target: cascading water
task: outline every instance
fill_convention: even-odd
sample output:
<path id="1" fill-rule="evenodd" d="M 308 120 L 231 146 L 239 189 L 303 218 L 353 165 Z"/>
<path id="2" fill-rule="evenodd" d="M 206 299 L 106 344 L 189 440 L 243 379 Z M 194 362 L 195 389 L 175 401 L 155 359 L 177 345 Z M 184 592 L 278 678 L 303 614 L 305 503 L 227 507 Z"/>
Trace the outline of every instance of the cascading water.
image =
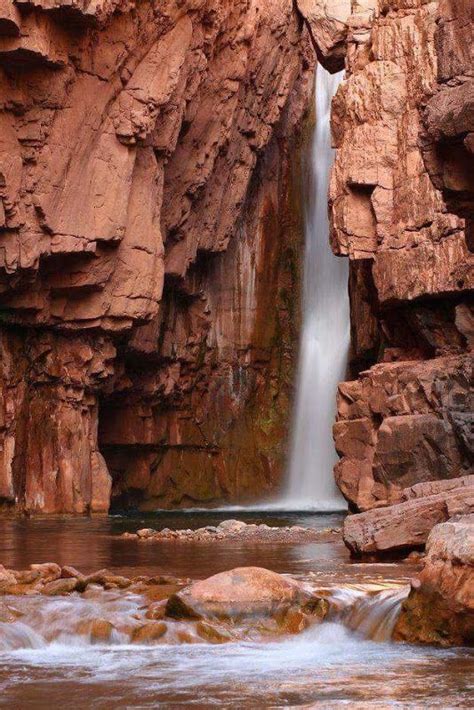
<path id="1" fill-rule="evenodd" d="M 333 256 L 328 242 L 329 228 L 327 212 L 328 181 L 333 158 L 330 139 L 330 113 L 331 101 L 342 78 L 342 72 L 332 76 L 319 65 L 317 69 L 315 96 L 316 106 L 316 126 L 312 144 L 310 188 L 306 202 L 306 213 L 303 310 L 303 319 L 297 387 L 296 405 L 288 484 L 284 495 L 286 507 L 295 509 L 336 510 L 345 508 L 344 503 L 334 483 L 333 467 L 337 459 L 333 444 L 332 433 L 335 411 L 335 395 L 338 382 L 344 379 L 350 338 L 349 306 L 347 293 L 348 275 L 347 260 Z"/>
<path id="2" fill-rule="evenodd" d="M 408 584 L 374 583 L 320 588 L 307 581 L 308 589 L 325 595 L 329 603 L 328 618 L 319 623 L 317 615 L 306 629 L 272 637 L 266 624 L 259 633 L 258 619 L 226 625 L 224 621 L 174 620 L 147 622 L 147 603 L 142 595 L 116 589 L 104 590 L 92 586 L 85 594 L 51 598 L 43 595 L 3 596 L 0 602 L 0 706 L 14 708 L 43 708 L 51 706 L 109 709 L 194 706 L 198 697 L 200 707 L 235 707 L 252 709 L 256 707 L 388 707 L 473 708 L 468 679 L 472 673 L 474 657 L 467 649 L 439 649 L 391 643 L 391 636 L 401 605 L 409 590 Z M 146 623 L 166 625 L 166 630 L 154 638 L 136 637 L 134 633 Z M 226 626 L 228 643 L 202 638 L 202 629 Z"/>

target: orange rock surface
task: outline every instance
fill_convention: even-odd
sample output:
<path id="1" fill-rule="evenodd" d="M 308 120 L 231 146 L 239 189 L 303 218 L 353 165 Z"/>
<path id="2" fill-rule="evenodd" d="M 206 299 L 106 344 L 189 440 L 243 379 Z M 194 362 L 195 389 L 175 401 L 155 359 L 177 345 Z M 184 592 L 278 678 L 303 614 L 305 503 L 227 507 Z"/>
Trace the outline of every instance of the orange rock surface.
<path id="1" fill-rule="evenodd" d="M 394 631 L 394 638 L 414 643 L 437 644 L 444 646 L 474 644 L 474 515 L 460 517 L 457 521 L 444 523 L 433 528 L 427 544 L 427 552 L 422 572 L 414 584 L 407 600 L 403 603 L 401 613 Z"/>
<path id="2" fill-rule="evenodd" d="M 474 283 L 474 260 L 472 234 L 473 197 L 471 141 L 472 121 L 473 42 L 472 3 L 461 0 L 380 2 L 362 22 L 355 9 L 346 21 L 346 78 L 333 101 L 332 130 L 337 155 L 330 186 L 331 241 L 334 252 L 351 258 L 350 288 L 352 331 L 352 380 L 339 385 L 337 422 L 334 428 L 335 445 L 342 459 L 334 468 L 337 482 L 354 512 L 399 501 L 402 489 L 420 482 L 450 479 L 474 473 L 474 443 L 472 434 L 474 313 L 471 293 Z"/>
<path id="3" fill-rule="evenodd" d="M 297 328 L 298 258 L 302 233 L 299 207 L 290 210 L 299 179 L 297 147 L 312 88 L 314 57 L 307 28 L 290 0 L 274 0 L 263 4 L 248 0 L 107 0 L 96 3 L 40 0 L 4 0 L 0 5 L 0 279 L 1 306 L 0 501 L 4 508 L 46 513 L 107 512 L 112 494 L 123 505 L 184 505 L 255 496 L 275 488 L 281 475 Z"/>

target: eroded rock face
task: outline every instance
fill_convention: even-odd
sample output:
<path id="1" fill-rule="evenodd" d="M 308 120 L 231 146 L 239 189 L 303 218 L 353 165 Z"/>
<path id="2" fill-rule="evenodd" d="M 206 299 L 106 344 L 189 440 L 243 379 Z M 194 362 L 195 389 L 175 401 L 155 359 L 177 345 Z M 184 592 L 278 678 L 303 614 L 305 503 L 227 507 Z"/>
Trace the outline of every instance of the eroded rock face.
<path id="1" fill-rule="evenodd" d="M 32 329 L 22 331 L 4 330 L 0 335 L 1 366 L 0 370 L 3 449 L 1 453 L 0 478 L 0 499 L 7 505 L 19 504 L 23 509 L 33 513 L 77 513 L 106 512 L 109 506 L 112 481 L 104 459 L 98 448 L 97 436 L 98 416 L 98 394 L 112 374 L 116 349 L 107 337 L 87 334 L 70 337 L 46 331 L 38 332 Z"/>
<path id="2" fill-rule="evenodd" d="M 347 40 L 350 32 L 354 31 L 358 37 L 363 36 L 370 28 L 374 12 L 377 7 L 377 0 L 297 0 L 297 6 L 308 26 L 310 34 L 318 59 L 325 68 L 331 72 L 339 71 L 344 69 L 347 50 Z"/>
<path id="3" fill-rule="evenodd" d="M 280 475 L 297 326 L 295 317 L 301 221 L 295 203 L 297 133 L 311 93 L 313 60 L 307 28 L 290 0 L 273 0 L 263 5 L 252 0 L 196 0 L 75 2 L 39 0 L 4 1 L 0 6 L 0 262 L 3 418 L 1 424 L 0 498 L 5 505 L 32 512 L 107 511 L 112 477 L 114 494 L 125 504 L 175 505 L 251 496 L 276 486 Z"/>
<path id="4" fill-rule="evenodd" d="M 474 472 L 472 425 L 473 308 L 471 294 L 474 265 L 469 223 L 473 211 L 467 198 L 470 187 L 456 176 L 469 172 L 457 149 L 442 164 L 443 146 L 463 145 L 468 150 L 471 116 L 472 41 L 465 41 L 472 29 L 472 3 L 419 1 L 389 2 L 380 1 L 364 34 L 354 32 L 349 17 L 346 39 L 347 80 L 342 84 L 333 102 L 332 127 L 336 158 L 330 186 L 331 239 L 334 253 L 349 256 L 352 333 L 352 366 L 356 379 L 339 385 L 338 420 L 333 431 L 341 460 L 335 467 L 335 478 L 353 510 L 364 510 L 400 501 L 403 489 L 417 483 L 455 478 Z"/>
<path id="5" fill-rule="evenodd" d="M 376 365 L 369 370 L 361 373 L 358 380 L 341 384 L 338 393 L 338 421 L 334 427 L 336 447 L 342 458 L 335 468 L 336 481 L 352 507 L 361 510 L 384 504 L 396 502 L 401 499 L 403 489 L 418 483 L 455 478 L 472 473 L 474 458 L 472 434 L 472 414 L 474 402 L 472 387 L 473 372 L 471 354 L 441 357 L 425 361 L 397 362 Z"/>
<path id="6" fill-rule="evenodd" d="M 383 507 L 348 516 L 344 523 L 344 541 L 353 555 L 361 555 L 399 552 L 424 546 L 433 527 L 455 515 L 474 513 L 474 476 L 466 476 L 458 479 L 437 481 L 432 483 L 420 483 L 403 491 L 400 502 L 387 507 Z"/>
<path id="7" fill-rule="evenodd" d="M 466 219 L 466 232 L 471 251 L 474 247 L 474 179 L 472 167 L 474 148 L 474 8 L 470 0 L 441 0 L 436 34 L 436 47 L 438 60 L 437 85 L 435 93 L 427 102 L 423 115 L 426 132 L 424 143 L 425 160 L 433 182 L 442 192 L 448 206 Z"/>
<path id="8" fill-rule="evenodd" d="M 447 646 L 454 645 L 474 645 L 474 514 L 435 526 L 429 537 L 423 570 L 413 586 L 408 599 L 403 603 L 401 613 L 394 631 L 394 639 L 412 642 Z"/>

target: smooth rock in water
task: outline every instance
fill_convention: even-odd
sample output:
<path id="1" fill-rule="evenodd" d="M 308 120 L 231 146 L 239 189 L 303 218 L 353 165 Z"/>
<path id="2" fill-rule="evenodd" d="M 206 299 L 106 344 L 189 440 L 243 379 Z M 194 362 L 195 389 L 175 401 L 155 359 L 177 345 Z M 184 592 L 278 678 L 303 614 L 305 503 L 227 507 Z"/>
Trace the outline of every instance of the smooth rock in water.
<path id="1" fill-rule="evenodd" d="M 167 624 L 162 621 L 151 621 L 135 629 L 132 633 L 131 642 L 139 644 L 147 644 L 159 639 L 167 632 Z"/>
<path id="2" fill-rule="evenodd" d="M 474 645 L 474 514 L 435 526 L 429 536 L 424 566 L 409 595 L 404 603 L 394 631 L 394 639 L 415 643 L 436 644 L 444 646 L 461 645 Z"/>
<path id="3" fill-rule="evenodd" d="M 34 564 L 30 565 L 30 569 L 38 572 L 44 581 L 53 581 L 61 577 L 61 568 L 58 564 L 54 563 L 42 563 L 40 564 Z"/>
<path id="4" fill-rule="evenodd" d="M 200 620 L 196 626 L 196 631 L 201 638 L 211 643 L 223 643 L 235 640 L 235 638 L 229 630 L 213 622 L 205 621 Z"/>
<path id="5" fill-rule="evenodd" d="M 302 608 L 315 613 L 321 605 L 321 600 L 308 592 L 297 582 L 274 572 L 259 567 L 242 567 L 215 575 L 205 580 L 196 582 L 173 595 L 169 598 L 166 609 L 167 615 L 176 618 L 243 618 L 257 616 L 272 617 L 293 607 Z"/>
<path id="6" fill-rule="evenodd" d="M 154 620 L 154 621 L 163 619 L 165 615 L 167 599 L 154 602 L 150 604 L 145 615 L 147 619 Z"/>
<path id="7" fill-rule="evenodd" d="M 107 620 L 103 619 L 94 619 L 80 622 L 76 628 L 77 633 L 87 635 L 89 634 L 91 642 L 97 644 L 109 642 L 114 628 L 113 624 Z"/>
<path id="8" fill-rule="evenodd" d="M 300 633 L 308 627 L 309 623 L 308 615 L 298 609 L 289 609 L 280 621 L 280 625 L 283 630 L 289 633 L 294 634 Z M 321 599 L 321 609 L 324 617 L 326 614 L 328 609 L 328 605 L 324 605 Z"/>
<path id="9" fill-rule="evenodd" d="M 48 596 L 57 596 L 69 594 L 76 590 L 77 584 L 77 579 L 59 579 L 47 583 L 42 589 L 42 593 Z"/>

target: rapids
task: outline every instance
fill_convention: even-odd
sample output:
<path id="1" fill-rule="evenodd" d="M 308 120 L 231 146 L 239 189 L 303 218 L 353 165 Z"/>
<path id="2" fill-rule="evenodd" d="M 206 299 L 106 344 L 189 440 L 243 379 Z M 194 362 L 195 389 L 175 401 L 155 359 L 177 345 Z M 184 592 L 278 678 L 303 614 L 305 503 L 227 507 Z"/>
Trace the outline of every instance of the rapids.
<path id="1" fill-rule="evenodd" d="M 273 707 L 296 706 L 333 707 L 362 702 L 368 707 L 407 706 L 407 702 L 424 702 L 423 707 L 449 707 L 450 697 L 457 707 L 467 707 L 463 677 L 474 664 L 474 657 L 458 650 L 442 651 L 391 644 L 389 640 L 395 610 L 408 590 L 404 587 L 383 590 L 356 588 L 333 591 L 339 607 L 329 620 L 298 635 L 264 642 L 246 639 L 217 646 L 204 643 L 189 627 L 186 643 L 181 641 L 176 627 L 170 636 L 152 646 L 132 645 L 125 632 L 117 632 L 107 644 L 91 644 L 87 636 L 74 634 L 78 621 L 98 616 L 120 623 L 133 622 L 140 613 L 140 600 L 136 598 L 117 600 L 115 594 L 103 593 L 103 600 L 55 599 L 39 605 L 36 600 L 14 605 L 26 614 L 21 619 L 0 629 L 3 641 L 0 647 L 0 685 L 3 700 L 16 707 L 34 697 L 34 707 L 45 707 L 56 698 L 62 707 L 131 707 L 178 707 L 183 704 L 199 707 Z M 193 622 L 175 622 L 177 627 L 191 626 Z"/>

